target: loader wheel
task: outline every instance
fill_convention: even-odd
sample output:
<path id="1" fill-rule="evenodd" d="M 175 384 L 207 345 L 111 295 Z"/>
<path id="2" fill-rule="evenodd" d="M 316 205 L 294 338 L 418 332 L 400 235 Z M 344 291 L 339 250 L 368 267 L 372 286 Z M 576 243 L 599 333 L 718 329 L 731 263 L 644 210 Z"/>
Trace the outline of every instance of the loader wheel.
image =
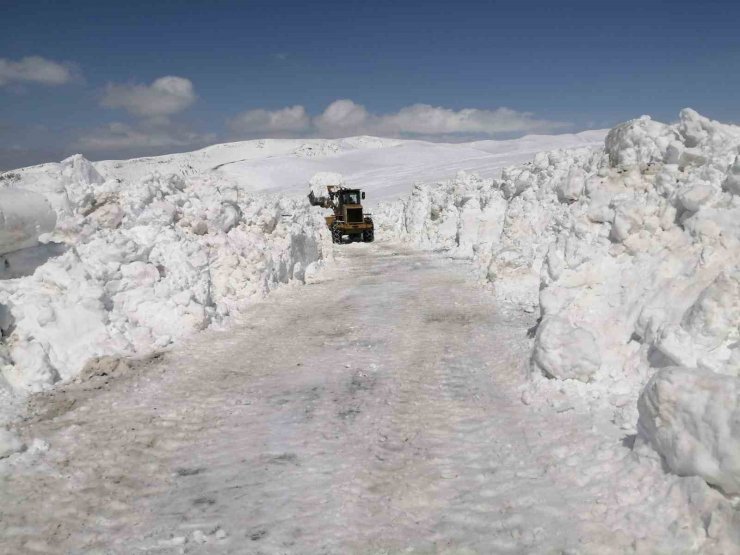
<path id="1" fill-rule="evenodd" d="M 342 233 L 340 229 L 336 226 L 332 226 L 331 230 L 332 238 L 333 243 L 337 243 L 341 244 L 342 242 Z"/>
<path id="2" fill-rule="evenodd" d="M 363 231 L 362 238 L 363 242 L 373 242 L 374 240 L 374 230 L 371 229 L 364 232 Z"/>

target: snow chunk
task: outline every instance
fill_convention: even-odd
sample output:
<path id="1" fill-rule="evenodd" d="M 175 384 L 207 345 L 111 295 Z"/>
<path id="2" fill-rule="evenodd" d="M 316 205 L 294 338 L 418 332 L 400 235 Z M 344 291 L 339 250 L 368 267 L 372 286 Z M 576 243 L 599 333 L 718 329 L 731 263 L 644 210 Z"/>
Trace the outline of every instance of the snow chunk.
<path id="1" fill-rule="evenodd" d="M 581 168 L 573 168 L 568 172 L 567 176 L 560 184 L 557 188 L 557 193 L 558 197 L 561 202 L 576 201 L 584 190 L 586 174 Z"/>
<path id="2" fill-rule="evenodd" d="M 532 359 L 533 367 L 547 376 L 562 379 L 575 379 L 586 382 L 590 381 L 599 369 L 601 362 L 600 352 L 594 336 L 587 330 L 572 324 L 564 319 L 553 316 L 546 316 L 539 325 Z"/>
<path id="3" fill-rule="evenodd" d="M 328 196 L 327 187 L 330 186 L 344 186 L 345 182 L 342 174 L 333 172 L 317 172 L 309 181 L 310 192 L 313 192 L 316 197 L 324 197 Z"/>
<path id="4" fill-rule="evenodd" d="M 705 161 L 707 155 L 711 156 L 724 152 L 736 152 L 734 145 L 738 138 L 738 131 L 737 127 L 714 121 L 701 115 L 691 108 L 684 108 L 679 115 L 679 122 L 677 129 L 686 148 L 697 149 L 693 151 L 701 154 Z"/>
<path id="5" fill-rule="evenodd" d="M 677 198 L 681 205 L 689 212 L 696 212 L 703 206 L 707 205 L 712 199 L 715 193 L 714 187 L 707 183 L 700 183 L 687 187 L 677 194 Z"/>
<path id="6" fill-rule="evenodd" d="M 605 142 L 605 150 L 608 155 L 611 165 L 615 167 L 621 166 L 625 167 L 637 165 L 644 165 L 663 161 L 666 151 L 673 140 L 677 138 L 677 133 L 670 126 L 654 121 L 648 116 L 643 116 L 637 119 L 618 125 L 608 133 Z"/>
<path id="7" fill-rule="evenodd" d="M 660 370 L 647 384 L 638 402 L 639 416 L 638 428 L 640 435 L 660 453 L 672 471 L 682 476 L 697 475 L 729 494 L 740 493 L 740 385 L 740 379 L 685 367 L 671 367 Z"/>
<path id="8" fill-rule="evenodd" d="M 61 161 L 62 174 L 68 183 L 78 183 L 84 185 L 98 185 L 103 183 L 104 179 L 101 174 L 97 171 L 90 161 L 80 154 L 76 154 Z"/>
<path id="9" fill-rule="evenodd" d="M 732 164 L 728 169 L 727 176 L 723 184 L 723 188 L 735 195 L 740 195 L 740 155 L 737 155 Z"/>

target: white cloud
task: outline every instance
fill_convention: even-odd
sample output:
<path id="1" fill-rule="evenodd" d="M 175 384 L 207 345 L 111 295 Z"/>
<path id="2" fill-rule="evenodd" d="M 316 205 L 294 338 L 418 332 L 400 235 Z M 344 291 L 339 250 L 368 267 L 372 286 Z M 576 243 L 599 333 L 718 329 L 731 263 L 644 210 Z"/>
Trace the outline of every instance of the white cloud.
<path id="1" fill-rule="evenodd" d="M 319 132 L 332 134 L 348 132 L 352 134 L 356 134 L 363 131 L 366 127 L 371 116 L 363 106 L 359 105 L 348 99 L 343 99 L 335 101 L 328 106 L 322 114 L 314 118 L 314 124 Z"/>
<path id="2" fill-rule="evenodd" d="M 229 125 L 235 132 L 250 133 L 264 133 L 297 132 L 305 131 L 310 126 L 310 118 L 306 112 L 304 107 L 298 105 L 273 111 L 258 109 L 244 112 L 236 116 L 229 121 Z"/>
<path id="3" fill-rule="evenodd" d="M 31 82 L 50 86 L 55 85 L 60 85 L 70 82 L 78 76 L 79 72 L 73 64 L 67 62 L 59 63 L 37 56 L 29 56 L 16 61 L 0 58 L 0 86 L 15 83 Z"/>
<path id="4" fill-rule="evenodd" d="M 381 116 L 376 123 L 377 128 L 391 134 L 402 133 L 424 135 L 477 134 L 492 136 L 509 133 L 529 133 L 541 131 L 548 131 L 564 127 L 562 123 L 536 119 L 532 113 L 515 111 L 508 108 L 489 110 L 470 108 L 457 111 L 451 109 L 423 104 L 416 104 L 401 109 L 397 113 Z"/>
<path id="5" fill-rule="evenodd" d="M 124 123 L 114 122 L 102 128 L 95 130 L 88 135 L 79 139 L 73 144 L 74 148 L 93 151 L 125 151 L 151 148 L 156 149 L 166 147 L 186 147 L 203 144 L 215 141 L 216 136 L 211 134 L 200 134 L 181 126 L 162 124 L 132 126 Z"/>
<path id="6" fill-rule="evenodd" d="M 167 76 L 156 79 L 151 85 L 127 84 L 108 84 L 101 104 L 106 107 L 113 108 L 122 108 L 134 115 L 142 117 L 160 117 L 172 115 L 183 110 L 192 104 L 196 98 L 192 82 L 188 79 L 175 76 Z"/>
<path id="7" fill-rule="evenodd" d="M 520 112 L 504 107 L 491 110 L 472 108 L 457 110 L 423 104 L 416 104 L 402 108 L 396 112 L 381 114 L 371 114 L 365 107 L 347 99 L 341 99 L 333 102 L 320 114 L 311 119 L 301 105 L 274 111 L 254 110 L 236 116 L 230 123 L 233 130 L 244 135 L 255 136 L 284 136 L 288 133 L 303 136 L 309 135 L 331 138 L 366 134 L 383 136 L 424 138 L 433 140 L 522 134 L 555 131 L 569 126 L 565 123 L 536 118 L 531 112 Z"/>

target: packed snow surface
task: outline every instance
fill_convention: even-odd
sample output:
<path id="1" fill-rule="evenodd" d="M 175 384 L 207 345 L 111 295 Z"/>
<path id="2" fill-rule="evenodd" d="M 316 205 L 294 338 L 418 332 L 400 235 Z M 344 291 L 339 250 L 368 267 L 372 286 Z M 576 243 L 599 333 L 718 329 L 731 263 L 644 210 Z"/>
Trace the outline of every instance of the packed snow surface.
<path id="1" fill-rule="evenodd" d="M 29 417 L 17 430 L 27 449 L 0 461 L 0 498 L 14 501 L 0 504 L 0 531 L 8 552 L 199 554 L 378 554 L 383 553 L 510 554 L 737 553 L 728 539 L 738 527 L 723 510 L 721 493 L 702 486 L 703 481 L 664 473 L 659 461 L 636 459 L 607 410 L 591 414 L 567 395 L 525 397 L 527 333 L 537 316 L 506 309 L 470 278 L 470 263 L 378 242 L 338 248 L 337 261 L 307 286 L 284 288 L 254 307 L 247 320 L 229 330 L 209 330 L 158 359 L 98 360 L 75 382 L 34 397 Z"/>
<path id="2" fill-rule="evenodd" d="M 439 249 L 474 260 L 480 276 L 500 298 L 517 302 L 541 315 L 531 359 L 533 369 L 600 403 L 607 401 L 626 430 L 634 430 L 637 422 L 637 396 L 650 377 L 660 368 L 679 366 L 684 370 L 660 373 L 643 397 L 640 433 L 680 474 L 694 474 L 735 493 L 740 475 L 737 445 L 737 382 L 740 364 L 740 128 L 712 121 L 686 108 L 675 125 L 665 125 L 644 116 L 611 129 L 602 148 L 578 148 L 537 154 L 530 163 L 505 168 L 499 178 L 485 178 L 465 173 L 435 184 L 417 185 L 407 199 L 382 206 L 375 212 L 382 233 L 391 234 L 426 248 Z"/>

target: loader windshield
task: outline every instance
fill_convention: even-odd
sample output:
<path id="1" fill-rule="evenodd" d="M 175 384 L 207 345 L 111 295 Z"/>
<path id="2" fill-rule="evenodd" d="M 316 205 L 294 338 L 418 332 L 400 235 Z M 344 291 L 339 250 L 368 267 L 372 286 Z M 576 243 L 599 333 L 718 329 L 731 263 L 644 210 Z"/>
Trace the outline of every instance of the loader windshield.
<path id="1" fill-rule="evenodd" d="M 345 191 L 342 196 L 342 200 L 343 204 L 360 204 L 360 195 L 359 191 Z"/>

